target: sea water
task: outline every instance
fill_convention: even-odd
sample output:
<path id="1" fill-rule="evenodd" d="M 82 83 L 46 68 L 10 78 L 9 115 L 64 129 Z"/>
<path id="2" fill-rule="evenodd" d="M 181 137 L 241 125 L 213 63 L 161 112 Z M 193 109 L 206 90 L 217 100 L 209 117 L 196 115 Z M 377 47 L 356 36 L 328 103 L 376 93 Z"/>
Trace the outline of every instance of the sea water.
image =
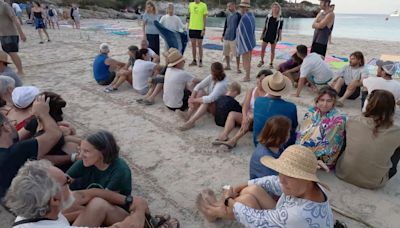
<path id="1" fill-rule="evenodd" d="M 390 17 L 386 15 L 349 14 L 336 14 L 336 17 L 333 32 L 333 37 L 349 38 L 369 40 L 396 41 L 400 41 L 400 17 Z M 311 27 L 314 20 L 313 18 L 284 18 L 283 34 L 287 34 L 296 35 L 296 34 L 303 35 L 313 35 L 314 30 Z M 212 27 L 224 27 L 225 18 L 209 17 L 207 19 L 207 26 Z M 256 18 L 256 24 L 257 30 L 262 30 L 265 22 L 265 18 Z"/>

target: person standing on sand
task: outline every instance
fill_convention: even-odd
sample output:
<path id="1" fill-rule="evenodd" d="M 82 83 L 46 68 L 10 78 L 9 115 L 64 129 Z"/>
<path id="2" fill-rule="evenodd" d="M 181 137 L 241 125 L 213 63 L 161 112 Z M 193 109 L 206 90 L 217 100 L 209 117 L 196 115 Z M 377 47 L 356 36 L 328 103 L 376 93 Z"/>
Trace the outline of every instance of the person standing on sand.
<path id="1" fill-rule="evenodd" d="M 313 41 L 311 49 L 311 52 L 314 52 L 319 54 L 325 57 L 326 54 L 328 41 L 331 34 L 335 18 L 335 14 L 330 9 L 330 0 L 320 0 L 320 5 L 321 11 L 316 17 L 312 26 L 315 30 L 314 31 Z"/>
<path id="2" fill-rule="evenodd" d="M 24 75 L 22 64 L 20 57 L 18 56 L 19 46 L 19 38 L 24 42 L 26 41 L 26 36 L 22 30 L 21 25 L 18 21 L 18 19 L 13 10 L 6 2 L 0 0 L 0 41 L 2 49 L 10 56 L 17 69 L 17 73 L 20 77 Z"/>
<path id="3" fill-rule="evenodd" d="M 236 43 L 237 47 L 237 56 L 242 56 L 243 60 L 243 67 L 245 70 L 245 77 L 240 81 L 245 82 L 251 81 L 250 80 L 251 61 L 252 55 L 252 51 L 256 45 L 255 32 L 255 25 L 256 27 L 255 18 L 253 13 L 249 12 L 250 4 L 250 0 L 242 0 L 240 4 L 239 3 L 240 11 L 242 15 L 237 31 Z"/>
<path id="4" fill-rule="evenodd" d="M 334 25 L 333 23 L 331 30 L 331 35 L 329 37 L 329 44 L 333 44 L 332 40 L 332 36 Z M 334 12 L 335 8 L 335 4 L 332 4 L 330 7 L 331 12 Z"/>
<path id="5" fill-rule="evenodd" d="M 268 15 L 266 19 L 263 31 L 260 39 L 264 42 L 262 44 L 261 55 L 261 59 L 257 67 L 261 67 L 265 64 L 264 63 L 265 50 L 269 42 L 271 49 L 270 65 L 269 66 L 272 70 L 273 66 L 273 62 L 275 57 L 275 49 L 278 41 L 280 41 L 282 37 L 283 17 L 281 17 L 281 7 L 279 3 L 278 2 L 274 2 L 271 7 L 271 14 L 268 14 Z"/>
<path id="6" fill-rule="evenodd" d="M 44 9 L 43 9 L 38 1 L 34 1 L 33 4 L 32 12 L 34 20 L 35 27 L 39 34 L 40 38 L 40 44 L 41 44 L 45 43 L 43 42 L 42 31 L 46 36 L 49 43 L 51 41 L 48 34 L 46 30 L 46 26 L 44 20 Z"/>
<path id="7" fill-rule="evenodd" d="M 189 35 L 191 42 L 192 46 L 192 50 L 193 60 L 188 66 L 197 66 L 196 56 L 197 52 L 195 51 L 198 46 L 199 56 L 199 67 L 203 66 L 202 60 L 203 56 L 203 50 L 202 43 L 206 28 L 206 19 L 208 14 L 208 10 L 207 5 L 199 0 L 195 0 L 189 4 L 189 21 L 188 25 L 189 31 Z"/>
<path id="8" fill-rule="evenodd" d="M 12 8 L 13 8 L 16 14 L 16 15 L 18 18 L 21 25 L 23 24 L 22 17 L 22 12 L 21 8 L 18 3 L 14 2 L 12 4 Z"/>
<path id="9" fill-rule="evenodd" d="M 230 65 L 230 56 L 236 56 L 237 72 L 241 74 L 240 65 L 240 57 L 236 55 L 236 31 L 240 21 L 241 15 L 241 14 L 236 11 L 236 6 L 235 2 L 228 2 L 227 7 L 229 12 L 226 18 L 225 22 L 224 29 L 221 40 L 224 43 L 223 48 L 223 53 L 225 57 L 226 63 L 227 64 L 224 70 L 231 70 Z"/>
<path id="10" fill-rule="evenodd" d="M 159 20 L 159 16 L 157 14 L 157 9 L 155 3 L 152 1 L 147 1 L 146 4 L 146 11 L 143 15 L 143 34 L 145 34 L 150 47 L 158 56 L 160 53 L 160 49 L 159 32 L 157 28 L 155 27 L 154 22 Z"/>

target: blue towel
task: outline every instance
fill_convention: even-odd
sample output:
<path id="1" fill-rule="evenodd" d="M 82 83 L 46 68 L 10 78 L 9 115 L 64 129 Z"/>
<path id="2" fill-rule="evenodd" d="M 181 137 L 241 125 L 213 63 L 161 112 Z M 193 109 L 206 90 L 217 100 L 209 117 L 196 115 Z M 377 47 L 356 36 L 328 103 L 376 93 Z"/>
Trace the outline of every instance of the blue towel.
<path id="1" fill-rule="evenodd" d="M 175 48 L 179 50 L 182 54 L 183 55 L 187 45 L 188 39 L 188 35 L 186 31 L 184 32 L 179 32 L 170 30 L 163 26 L 160 22 L 156 21 L 153 22 L 155 26 L 159 31 L 160 36 L 163 38 L 166 43 L 168 49 L 171 48 Z"/>
<path id="2" fill-rule="evenodd" d="M 223 50 L 223 46 L 218 44 L 215 44 L 207 43 L 203 45 L 203 48 L 207 49 L 216 50 Z"/>
<path id="3" fill-rule="evenodd" d="M 236 46 L 237 44 L 237 54 L 238 56 L 253 50 L 253 49 L 256 45 L 255 30 L 255 26 L 256 24 L 254 15 L 250 12 L 249 12 L 242 16 L 237 29 Z"/>

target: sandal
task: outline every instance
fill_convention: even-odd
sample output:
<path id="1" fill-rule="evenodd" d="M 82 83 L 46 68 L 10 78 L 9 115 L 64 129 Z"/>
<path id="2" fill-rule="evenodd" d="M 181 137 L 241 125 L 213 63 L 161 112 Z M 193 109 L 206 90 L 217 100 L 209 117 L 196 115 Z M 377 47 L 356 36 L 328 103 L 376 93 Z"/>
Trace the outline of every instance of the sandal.
<path id="1" fill-rule="evenodd" d="M 226 142 L 221 142 L 220 146 L 221 145 L 227 147 L 227 149 L 232 150 L 235 146 L 236 148 L 236 144 L 233 145 L 233 146 L 229 144 Z"/>
<path id="2" fill-rule="evenodd" d="M 104 90 L 104 92 L 109 93 L 113 92 L 119 89 L 111 87 L 106 87 Z"/>
<path id="3" fill-rule="evenodd" d="M 159 228 L 179 228 L 180 226 L 180 225 L 179 221 L 175 218 L 170 218 L 164 222 L 164 223 L 155 227 Z"/>
<path id="4" fill-rule="evenodd" d="M 260 61 L 257 66 L 258 67 L 262 67 L 264 65 L 264 61 Z"/>
<path id="5" fill-rule="evenodd" d="M 223 145 L 221 144 L 228 141 L 228 137 L 226 140 L 222 140 L 216 139 L 212 142 L 212 145 L 216 146 Z"/>
<path id="6" fill-rule="evenodd" d="M 144 104 L 149 106 L 154 104 L 155 102 L 154 101 L 150 101 L 145 99 L 143 102 L 143 104 Z"/>
<path id="7" fill-rule="evenodd" d="M 136 99 L 136 102 L 140 104 L 142 104 L 143 103 L 145 99 L 141 98 L 140 99 Z"/>

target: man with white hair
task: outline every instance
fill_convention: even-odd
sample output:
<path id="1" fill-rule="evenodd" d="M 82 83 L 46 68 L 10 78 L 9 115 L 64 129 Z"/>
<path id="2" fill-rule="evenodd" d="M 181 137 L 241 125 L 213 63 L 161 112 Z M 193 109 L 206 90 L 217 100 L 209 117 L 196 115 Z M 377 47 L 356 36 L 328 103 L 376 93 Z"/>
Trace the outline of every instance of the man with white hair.
<path id="1" fill-rule="evenodd" d="M 12 102 L 12 91 L 14 90 L 15 86 L 15 80 L 12 78 L 8 76 L 0 75 L 0 100 L 2 100 L 3 104 L 0 105 L 11 104 Z"/>
<path id="2" fill-rule="evenodd" d="M 18 141 L 18 133 L 14 126 L 15 126 L 14 120 L 9 120 L 2 114 L 0 114 L 0 190 L 0 199 L 2 198 L 9 187 L 12 180 L 17 173 L 19 168 L 29 159 L 42 159 L 59 140 L 62 136 L 62 132 L 54 120 L 49 113 L 49 99 L 45 100 L 45 96 L 43 95 L 37 97 L 32 107 L 32 112 L 43 126 L 44 134 L 28 140 Z"/>
<path id="3" fill-rule="evenodd" d="M 153 61 L 151 62 L 160 63 L 160 56 L 155 53 L 149 46 L 149 44 L 148 40 L 144 39 L 145 40 L 142 40 L 140 45 L 140 49 L 146 49 L 148 50 L 148 54 L 149 54 L 152 60 Z"/>
<path id="4" fill-rule="evenodd" d="M 9 67 L 8 64 L 12 64 L 8 61 L 8 56 L 6 52 L 0 51 L 0 75 L 8 76 L 14 79 L 16 88 L 17 87 L 22 86 L 23 84 L 21 80 L 14 70 Z"/>
<path id="5" fill-rule="evenodd" d="M 112 83 L 116 75 L 116 72 L 126 64 L 124 63 L 116 60 L 109 57 L 108 55 L 110 51 L 109 45 L 106 43 L 102 43 L 99 48 L 99 52 L 100 52 L 95 58 L 93 64 L 93 72 L 94 78 L 99 85 L 108 85 Z"/>
<path id="6" fill-rule="evenodd" d="M 59 228 L 74 227 L 99 227 L 105 224 L 111 227 L 143 227 L 145 222 L 145 213 L 149 212 L 148 206 L 146 201 L 138 197 L 132 197 L 130 204 L 130 214 L 124 210 L 122 214 L 109 203 L 105 200 L 96 196 L 96 194 L 105 198 L 112 198 L 117 201 L 124 202 L 126 197 L 117 193 L 111 191 L 99 189 L 92 189 L 80 191 L 72 193 L 69 188 L 72 179 L 45 159 L 39 161 L 29 161 L 19 170 L 18 174 L 13 180 L 10 188 L 5 198 L 6 205 L 17 217 L 13 226 L 15 228 L 55 227 Z M 61 213 L 66 209 L 70 208 L 77 200 L 81 203 L 86 203 L 86 207 L 77 215 L 71 227 L 66 217 Z"/>

